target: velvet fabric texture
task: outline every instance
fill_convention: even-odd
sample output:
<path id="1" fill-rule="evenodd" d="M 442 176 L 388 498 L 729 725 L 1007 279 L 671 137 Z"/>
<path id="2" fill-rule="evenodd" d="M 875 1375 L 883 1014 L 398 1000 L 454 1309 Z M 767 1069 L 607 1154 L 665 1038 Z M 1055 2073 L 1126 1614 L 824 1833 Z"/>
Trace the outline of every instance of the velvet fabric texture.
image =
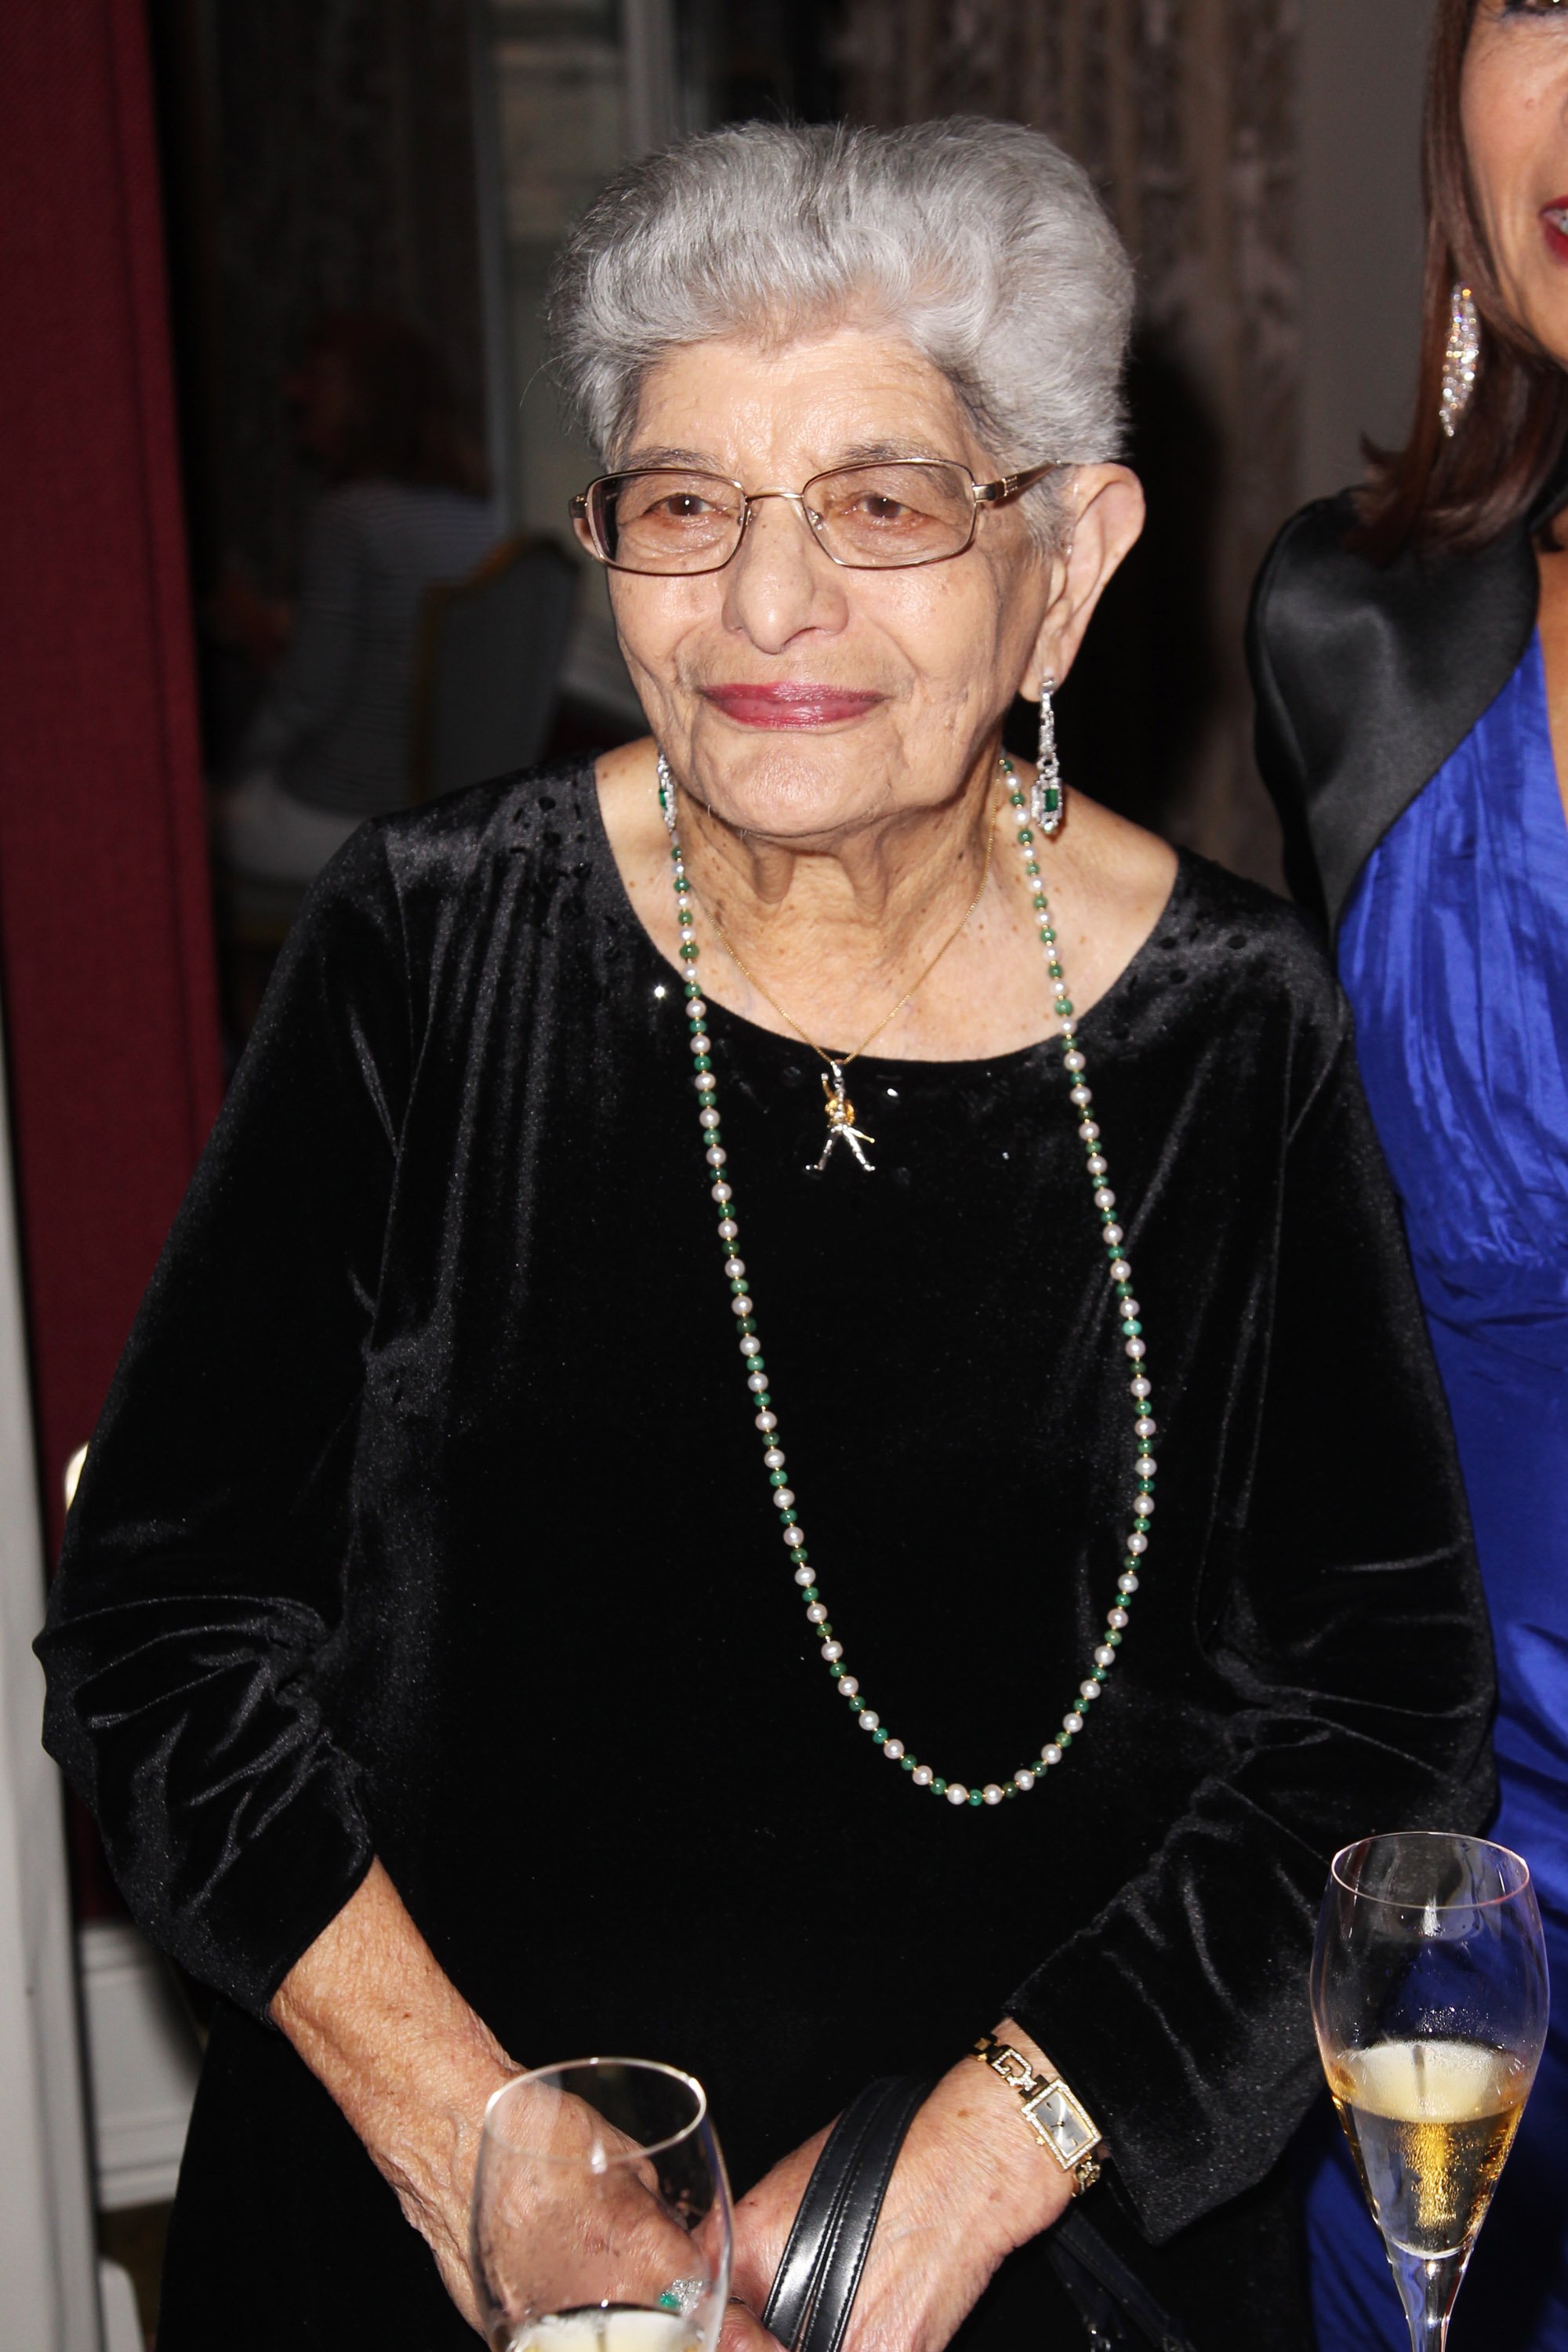
<path id="1" fill-rule="evenodd" d="M 610 2049 L 674 2060 L 702 2077 L 740 2189 L 879 2072 L 941 2068 L 1009 2010 L 1041 2041 L 1109 2134 L 1115 2159 L 1094 2211 L 1204 2347 L 1310 2341 L 1283 2150 L 1320 2083 L 1305 2000 L 1310 1939 L 1330 1853 L 1373 1826 L 1471 1825 L 1489 1805 L 1489 1653 L 1449 1433 L 1389 1189 L 1355 1075 L 1344 1004 L 1297 914 L 1191 857 L 1152 937 L 1080 1027 L 1148 1333 L 1161 1467 L 1152 1547 L 1120 1664 L 1061 1768 L 1031 1795 L 974 1813 L 916 1790 L 833 1694 L 780 1544 L 716 1239 L 679 984 L 633 915 L 605 836 L 588 767 L 492 786 L 363 829 L 311 893 L 152 1288 L 88 1459 L 45 1636 L 50 1747 L 96 1810 L 121 1883 L 149 1935 L 224 1996 L 195 2116 L 172 2241 L 160 2348 L 471 2345 L 395 2203 L 324 2094 L 263 2017 L 276 1985 L 379 1853 L 445 1969 L 523 2063 Z M 713 1009 L 710 1024 L 744 1255 L 801 1511 L 837 1632 L 883 1721 L 948 1777 L 1005 1779 L 1061 1721 L 1113 1598 L 1133 1488 L 1128 1374 L 1058 1045 L 965 1064 L 862 1060 L 852 1088 L 877 1174 L 836 1153 L 823 1177 L 820 1067 L 805 1047 Z M 1078 2338 L 1036 2248 L 1014 2258 L 961 2337 L 965 2352 Z"/>

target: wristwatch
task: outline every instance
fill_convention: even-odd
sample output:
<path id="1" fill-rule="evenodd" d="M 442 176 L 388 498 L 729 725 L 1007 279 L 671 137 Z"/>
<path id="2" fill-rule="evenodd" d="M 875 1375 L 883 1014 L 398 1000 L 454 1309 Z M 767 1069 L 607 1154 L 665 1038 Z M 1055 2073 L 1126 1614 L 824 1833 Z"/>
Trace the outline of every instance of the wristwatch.
<path id="1" fill-rule="evenodd" d="M 1048 2151 L 1061 2170 L 1072 2176 L 1074 2198 L 1092 2187 L 1100 2176 L 1103 2135 L 1063 2079 L 1039 2075 L 1020 2051 L 986 2033 L 974 2044 L 973 2054 L 1018 2094 L 1025 2118 L 1041 2146 Z"/>

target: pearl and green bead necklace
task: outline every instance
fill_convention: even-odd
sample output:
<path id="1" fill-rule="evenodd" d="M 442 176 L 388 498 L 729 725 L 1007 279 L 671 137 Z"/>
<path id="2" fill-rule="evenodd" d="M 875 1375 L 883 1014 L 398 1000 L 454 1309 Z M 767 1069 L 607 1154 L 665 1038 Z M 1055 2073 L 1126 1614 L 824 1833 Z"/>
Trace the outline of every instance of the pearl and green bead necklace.
<path id="1" fill-rule="evenodd" d="M 830 1621 L 796 1507 L 746 1275 L 721 1125 L 707 1013 L 695 971 L 699 960 L 694 897 L 678 835 L 675 782 L 661 753 L 658 762 L 658 796 L 669 838 L 686 1006 L 710 1196 L 720 1212 L 717 1232 L 763 1457 L 792 1572 L 828 1674 L 870 1740 L 919 1787 L 960 1808 L 993 1807 L 1032 1790 L 1064 1760 L 1117 1663 L 1149 1545 L 1157 1465 L 1149 1450 L 1156 1433 L 1142 1323 L 1098 1123 L 1090 1117 L 1092 1098 L 1042 875 L 1026 799 L 1005 754 L 1000 763 L 1058 1018 L 1069 1090 L 1115 1299 L 1120 1349 L 1132 1368 L 1130 1387 L 1137 1486 L 1115 1600 L 1107 1614 L 1103 1636 L 1057 1732 L 1008 1780 L 975 1787 L 942 1777 L 889 1734 L 845 1664 L 844 1646 Z"/>

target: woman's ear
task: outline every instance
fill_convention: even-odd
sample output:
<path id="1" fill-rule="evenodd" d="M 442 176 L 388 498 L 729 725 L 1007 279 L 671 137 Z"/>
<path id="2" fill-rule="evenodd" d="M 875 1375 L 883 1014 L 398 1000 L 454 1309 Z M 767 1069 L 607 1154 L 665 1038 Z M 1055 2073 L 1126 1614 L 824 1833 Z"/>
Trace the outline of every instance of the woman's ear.
<path id="1" fill-rule="evenodd" d="M 1037 640 L 1021 691 L 1031 698 L 1037 697 L 1041 677 L 1051 677 L 1060 686 L 1069 673 L 1103 590 L 1142 533 L 1146 509 L 1142 484 L 1130 468 L 1116 463 L 1080 467 L 1074 471 L 1065 495 L 1067 545 L 1056 592 Z"/>

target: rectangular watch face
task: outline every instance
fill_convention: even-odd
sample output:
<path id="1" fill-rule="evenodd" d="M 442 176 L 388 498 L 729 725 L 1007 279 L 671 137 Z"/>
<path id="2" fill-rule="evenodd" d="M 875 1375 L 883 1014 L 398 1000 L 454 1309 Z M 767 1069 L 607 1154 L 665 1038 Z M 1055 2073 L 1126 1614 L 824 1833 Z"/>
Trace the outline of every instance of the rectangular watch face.
<path id="1" fill-rule="evenodd" d="M 1025 2112 L 1064 2168 L 1073 2167 L 1096 2142 L 1099 2135 L 1062 2084 L 1051 2084 L 1026 2105 Z"/>

